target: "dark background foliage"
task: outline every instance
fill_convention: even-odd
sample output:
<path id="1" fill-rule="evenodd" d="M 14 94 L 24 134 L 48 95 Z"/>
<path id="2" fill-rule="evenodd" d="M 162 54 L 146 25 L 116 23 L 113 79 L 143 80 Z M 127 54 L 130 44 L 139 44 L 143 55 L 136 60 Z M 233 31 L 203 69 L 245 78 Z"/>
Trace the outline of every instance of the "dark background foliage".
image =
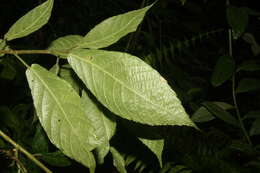
<path id="1" fill-rule="evenodd" d="M 141 58 L 160 72 L 176 92 L 184 105 L 189 115 L 193 115 L 202 105 L 206 101 L 214 101 L 225 102 L 233 105 L 232 90 L 232 84 L 229 80 L 219 87 L 214 87 L 210 81 L 215 65 L 219 57 L 228 53 L 228 25 L 226 17 L 226 0 L 188 0 L 183 6 L 179 0 L 159 0 L 146 17 L 136 33 L 130 34 L 122 39 L 116 44 L 106 49 L 125 51 Z M 161 133 L 167 140 L 163 157 L 165 163 L 170 163 L 172 168 L 182 164 L 184 169 L 199 173 L 206 172 L 255 172 L 260 171 L 259 156 L 259 135 L 251 136 L 252 146 L 248 145 L 240 128 L 234 127 L 217 118 L 211 121 L 197 124 L 203 132 L 196 132 L 190 128 L 172 127 L 161 128 Z M 24 75 L 25 69 L 12 55 L 1 56 L 0 73 L 0 128 L 4 130 L 17 142 L 33 153 L 51 153 L 57 150 L 47 139 L 35 117 L 30 92 Z M 46 49 L 53 39 L 70 34 L 77 34 L 84 35 L 97 24 L 108 17 L 143 7 L 154 2 L 148 0 L 144 1 L 138 0 L 55 0 L 52 16 L 48 24 L 36 32 L 24 38 L 18 39 L 10 42 L 10 46 L 14 49 Z M 111 142 L 127 156 L 134 155 L 136 160 L 128 166 L 129 172 L 138 172 L 137 164 L 147 165 L 143 172 L 151 171 L 158 172 L 159 168 L 154 155 L 134 137 L 135 132 L 130 131 L 124 124 L 123 119 L 117 134 Z M 2 38 L 12 24 L 26 12 L 43 2 L 43 0 L 34 1 L 0 0 L 0 37 Z M 260 110 L 260 89 L 238 95 L 238 105 L 242 115 L 254 110 Z M 259 64 L 259 56 L 252 53 L 250 45 L 240 38 L 233 43 L 234 58 L 237 66 L 247 60 L 251 60 Z M 74 171 L 86 173 L 87 169 L 71 160 L 66 159 L 61 153 L 57 157 L 50 155 L 61 163 L 51 165 L 51 161 L 45 161 L 46 165 L 56 172 Z M 7 153 L 12 147 L 0 139 L 0 172 L 7 173 L 16 171 L 13 154 Z M 27 63 L 38 63 L 49 69 L 57 61 L 50 55 L 25 55 Z M 259 16 L 250 16 L 246 31 L 254 35 L 256 41 L 260 42 L 260 23 Z M 259 12 L 258 1 L 234 0 L 229 3 L 238 7 L 246 7 Z M 104 165 L 98 167 L 97 172 L 116 172 L 109 155 Z M 245 77 L 255 78 L 259 80 L 260 75 L 259 70 L 255 72 L 245 72 L 237 74 L 237 81 Z M 24 157 L 20 157 L 23 164 L 30 172 L 41 172 L 36 166 Z M 248 132 L 254 120 L 250 119 L 244 122 Z M 236 117 L 235 109 L 229 112 Z"/>

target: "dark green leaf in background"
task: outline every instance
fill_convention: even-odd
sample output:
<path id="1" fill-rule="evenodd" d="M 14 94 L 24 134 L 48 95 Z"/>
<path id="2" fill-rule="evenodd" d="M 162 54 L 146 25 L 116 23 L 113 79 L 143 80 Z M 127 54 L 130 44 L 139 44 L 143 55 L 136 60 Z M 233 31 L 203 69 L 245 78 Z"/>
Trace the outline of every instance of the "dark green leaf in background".
<path id="1" fill-rule="evenodd" d="M 253 123 L 250 130 L 250 134 L 251 136 L 256 135 L 260 135 L 260 118 L 257 118 Z"/>
<path id="2" fill-rule="evenodd" d="M 244 32 L 248 24 L 248 20 L 249 18 L 248 13 L 248 9 L 244 7 L 242 7 L 228 6 L 227 11 L 227 19 L 228 23 L 233 30 L 233 34 L 234 38 L 235 39 L 239 38 Z"/>
<path id="3" fill-rule="evenodd" d="M 37 124 L 34 136 L 32 142 L 32 149 L 33 153 L 47 153 L 49 150 L 49 141 L 41 125 L 39 124 Z"/>
<path id="4" fill-rule="evenodd" d="M 40 155 L 40 159 L 44 161 L 50 165 L 54 166 L 63 167 L 69 166 L 71 165 L 71 161 L 63 154 L 61 153 L 63 152 L 58 151 L 57 152 L 49 153 L 44 153 Z"/>
<path id="5" fill-rule="evenodd" d="M 245 78 L 241 80 L 241 82 L 240 80 L 236 89 L 236 93 L 241 93 L 253 91 L 259 89 L 260 89 L 260 81 L 259 79 L 249 78 Z"/>
<path id="6" fill-rule="evenodd" d="M 233 75 L 235 68 L 235 63 L 232 57 L 225 55 L 226 56 L 221 56 L 218 60 L 214 68 L 214 69 L 213 73 L 211 77 L 211 81 L 212 85 L 216 87 L 219 86 L 229 79 Z"/>
<path id="7" fill-rule="evenodd" d="M 9 41 L 12 40 L 26 36 L 36 31 L 48 22 L 49 18 L 50 18 L 53 5 L 54 1 L 52 0 L 47 0 L 47 1 L 31 10 L 17 21 L 16 22 L 16 23 L 12 25 L 8 32 L 5 34 L 4 38 Z"/>
<path id="8" fill-rule="evenodd" d="M 204 106 L 208 109 L 208 111 L 212 113 L 213 115 L 227 123 L 233 125 L 237 127 L 239 127 L 239 123 L 231 114 L 220 107 L 212 102 L 204 102 L 203 105 Z"/>

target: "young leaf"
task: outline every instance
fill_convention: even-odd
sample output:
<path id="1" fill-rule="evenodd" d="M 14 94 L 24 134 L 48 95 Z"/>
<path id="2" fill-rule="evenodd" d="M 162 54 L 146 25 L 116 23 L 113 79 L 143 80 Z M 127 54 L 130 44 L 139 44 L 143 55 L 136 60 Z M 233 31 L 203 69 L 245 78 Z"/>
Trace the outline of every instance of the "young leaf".
<path id="1" fill-rule="evenodd" d="M 98 159 L 100 163 L 103 163 L 104 162 L 104 158 L 107 154 L 109 151 L 109 146 L 110 148 L 109 142 L 113 135 L 114 135 L 116 127 L 116 125 L 115 121 L 112 120 L 105 116 L 104 114 L 97 105 L 88 95 L 86 92 L 83 92 L 81 97 L 84 107 L 85 112 L 88 118 L 92 121 L 92 125 L 94 126 L 96 135 L 98 140 L 101 145 L 96 148 L 97 154 Z"/>
<path id="2" fill-rule="evenodd" d="M 47 153 L 49 150 L 49 141 L 46 135 L 45 134 L 43 129 L 41 125 L 38 123 L 36 127 L 35 133 L 32 141 L 32 145 L 31 143 L 33 153 Z"/>
<path id="3" fill-rule="evenodd" d="M 257 62 L 249 61 L 247 61 L 243 63 L 237 68 L 236 72 L 237 70 L 237 72 L 242 71 L 247 71 L 251 72 L 258 71 L 260 70 L 260 64 L 257 64 Z"/>
<path id="4" fill-rule="evenodd" d="M 234 38 L 236 39 L 241 36 L 244 32 L 248 23 L 248 12 L 247 8 L 242 7 L 240 8 L 232 6 L 229 6 L 227 9 L 227 19 L 228 23 L 232 28 L 234 32 Z"/>
<path id="5" fill-rule="evenodd" d="M 4 50 L 7 46 L 6 42 L 4 41 L 6 40 L 0 39 L 0 50 Z M 0 57 L 4 56 L 4 54 L 0 54 Z"/>
<path id="6" fill-rule="evenodd" d="M 162 153 L 164 145 L 164 140 L 162 139 L 150 139 L 140 138 L 141 137 L 137 138 L 145 145 L 155 154 L 158 159 L 160 165 L 162 168 Z"/>
<path id="7" fill-rule="evenodd" d="M 234 125 L 234 126 L 239 127 L 239 124 L 237 120 L 228 112 L 223 109 L 217 105 L 211 102 L 204 102 L 203 104 L 208 110 L 210 112 L 218 118 L 224 121 L 229 124 Z"/>
<path id="8" fill-rule="evenodd" d="M 235 68 L 235 63 L 232 57 L 225 55 L 227 56 L 221 56 L 218 60 L 215 66 L 213 73 L 211 77 L 211 81 L 212 85 L 216 87 L 219 86 L 231 77 L 234 72 Z"/>
<path id="9" fill-rule="evenodd" d="M 53 53 L 55 54 L 55 51 L 64 51 L 64 55 L 63 53 L 61 56 L 60 52 L 57 56 L 61 57 L 62 58 L 67 58 L 67 54 L 69 53 L 65 52 L 67 49 L 67 51 L 71 49 L 76 46 L 76 44 L 83 40 L 83 37 L 79 35 L 66 35 L 68 36 L 61 37 L 53 41 L 48 48 L 49 50 L 53 50 L 54 51 Z"/>
<path id="10" fill-rule="evenodd" d="M 16 23 L 12 25 L 8 32 L 5 34 L 4 38 L 9 41 L 12 40 L 26 36 L 41 28 L 41 27 L 47 23 L 51 15 L 52 8 L 53 6 L 54 0 L 47 0 L 47 1 L 31 10 L 17 21 L 16 22 Z"/>
<path id="11" fill-rule="evenodd" d="M 93 28 L 84 38 L 78 45 L 78 48 L 86 48 L 97 49 L 106 47 L 116 42 L 121 38 L 131 32 L 134 32 L 143 19 L 145 15 L 146 12 L 151 8 L 153 4 L 151 5 L 141 9 L 132 11 L 119 15 L 111 17 L 105 20 Z"/>
<path id="12" fill-rule="evenodd" d="M 250 134 L 251 136 L 256 135 L 260 135 L 260 118 L 257 118 L 253 123 L 250 130 Z"/>
<path id="13" fill-rule="evenodd" d="M 86 50 L 80 49 L 74 51 L 68 56 L 68 60 L 72 67 L 85 84 L 101 103 L 114 113 L 123 118 L 145 124 L 154 125 L 180 125 L 195 126 L 186 113 L 175 93 L 167 83 L 167 81 L 156 71 L 137 57 L 125 53 L 99 50 Z"/>
<path id="14" fill-rule="evenodd" d="M 244 78 L 246 79 L 242 79 L 239 83 L 237 88 L 236 89 L 236 93 L 240 93 L 253 91 L 259 89 L 260 89 L 260 80 L 252 78 Z"/>
<path id="15" fill-rule="evenodd" d="M 95 134 L 95 131 L 90 121 L 85 114 L 82 103 L 80 98 L 71 86 L 65 81 L 57 77 L 57 76 L 38 65 L 34 63 L 26 72 L 27 79 L 30 86 L 34 104 L 37 114 L 41 124 L 46 132 L 51 142 L 59 148 L 63 152 L 68 156 L 76 160 L 86 166 L 92 168 L 95 162 L 93 155 L 90 151 L 94 149 L 98 144 Z"/>
<path id="16" fill-rule="evenodd" d="M 125 166 L 125 162 L 123 158 L 119 152 L 113 147 L 110 147 L 110 151 L 113 157 L 113 164 L 117 169 L 119 173 L 127 173 Z"/>

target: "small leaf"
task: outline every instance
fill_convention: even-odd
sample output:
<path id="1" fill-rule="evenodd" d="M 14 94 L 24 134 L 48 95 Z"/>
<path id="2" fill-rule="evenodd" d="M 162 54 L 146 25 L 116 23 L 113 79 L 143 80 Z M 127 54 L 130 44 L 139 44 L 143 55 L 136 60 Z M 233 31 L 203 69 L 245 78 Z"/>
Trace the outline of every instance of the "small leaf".
<path id="1" fill-rule="evenodd" d="M 234 72 L 235 68 L 235 63 L 232 57 L 228 56 L 221 56 L 218 60 L 215 66 L 213 73 L 211 77 L 211 81 L 212 85 L 216 87 L 221 85 L 222 84 L 232 76 Z"/>
<path id="2" fill-rule="evenodd" d="M 260 118 L 257 118 L 253 123 L 250 130 L 250 136 L 256 135 L 260 135 Z"/>
<path id="3" fill-rule="evenodd" d="M 63 167 L 69 166 L 71 165 L 71 161 L 66 157 L 59 151 L 51 153 L 45 153 L 41 154 L 40 160 L 41 159 L 50 165 L 54 166 Z"/>
<path id="4" fill-rule="evenodd" d="M 240 37 L 244 32 L 248 24 L 248 17 L 249 19 L 248 13 L 248 9 L 243 7 L 239 8 L 234 6 L 228 6 L 227 11 L 227 20 L 229 24 L 232 28 L 234 32 L 234 39 L 236 39 Z"/>
<path id="5" fill-rule="evenodd" d="M 213 115 L 229 124 L 234 125 L 234 126 L 239 127 L 239 123 L 238 122 L 231 114 L 215 104 L 211 102 L 204 102 L 203 105 L 204 106 L 208 109 L 208 111 L 212 113 Z"/>
<path id="6" fill-rule="evenodd" d="M 26 74 L 29 85 L 30 86 L 34 104 L 37 114 L 41 124 L 46 132 L 51 142 L 55 145 L 64 153 L 68 156 L 76 160 L 86 166 L 90 168 L 95 167 L 95 161 L 93 155 L 90 151 L 94 149 L 98 144 L 98 142 L 96 138 L 94 129 L 90 121 L 85 114 L 82 103 L 80 98 L 71 86 L 65 81 L 59 78 L 54 74 L 48 71 L 40 66 L 36 64 L 31 66 L 31 68 L 27 69 Z"/>
<path id="7" fill-rule="evenodd" d="M 192 116 L 191 119 L 195 122 L 201 122 L 199 123 L 206 122 L 210 121 L 216 118 L 204 107 L 201 107 L 197 110 L 196 111 Z"/>
<path id="8" fill-rule="evenodd" d="M 54 1 L 52 0 L 47 0 L 47 1 L 31 10 L 17 21 L 16 22 L 16 23 L 12 25 L 8 32 L 5 34 L 4 38 L 9 41 L 12 40 L 26 36 L 41 28 L 41 27 L 47 23 L 51 15 L 51 13 Z"/>
<path id="9" fill-rule="evenodd" d="M 150 139 L 140 138 L 141 137 L 137 138 L 145 145 L 155 154 L 158 159 L 160 165 L 162 168 L 162 153 L 164 145 L 164 140 L 162 139 Z"/>
<path id="10" fill-rule="evenodd" d="M 225 110 L 228 110 L 236 108 L 234 106 L 229 104 L 229 103 L 215 101 L 213 103 Z"/>
<path id="11" fill-rule="evenodd" d="M 86 48 L 97 49 L 106 47 L 116 42 L 121 38 L 131 32 L 134 32 L 142 21 L 146 12 L 151 8 L 153 4 L 151 5 L 141 9 L 132 11 L 119 15 L 111 17 L 105 20 L 93 28 L 84 38 L 78 45 L 78 48 Z"/>
<path id="12" fill-rule="evenodd" d="M 59 51 L 59 54 L 56 55 L 62 58 L 67 58 L 67 54 L 69 53 L 65 51 L 68 51 L 76 46 L 79 42 L 83 40 L 83 37 L 79 35 L 66 35 L 68 36 L 61 37 L 53 41 L 48 48 L 48 50 L 52 50 L 54 51 L 53 53 L 55 54 L 55 51 Z M 60 52 L 64 51 L 63 52 L 65 53 L 61 55 Z"/>
<path id="13" fill-rule="evenodd" d="M 110 151 L 113 157 L 113 165 L 115 166 L 119 173 L 127 173 L 125 166 L 125 162 L 122 156 L 121 155 L 115 148 L 111 147 L 110 146 Z"/>
<path id="14" fill-rule="evenodd" d="M 166 80 L 156 71 L 140 59 L 134 56 L 125 53 L 99 50 L 86 50 L 81 49 L 73 51 L 69 56 L 68 61 L 77 74 L 85 84 L 90 91 L 95 95 L 97 99 L 111 111 L 121 117 L 130 120 L 145 124 L 154 125 L 185 125 L 195 127 L 194 123 L 190 119 L 180 102 L 175 93 L 168 84 Z"/>
<path id="15" fill-rule="evenodd" d="M 260 80 L 252 78 L 244 78 L 246 79 L 242 79 L 239 83 L 237 88 L 236 89 L 236 93 L 240 93 L 253 91 L 259 89 L 260 87 Z"/>
<path id="16" fill-rule="evenodd" d="M 101 165 L 104 161 L 104 158 L 107 154 L 109 151 L 109 146 L 110 148 L 109 142 L 112 137 L 115 133 L 116 125 L 115 121 L 112 120 L 105 116 L 103 112 L 102 111 L 94 101 L 94 99 L 91 99 L 86 92 L 83 92 L 81 98 L 84 105 L 84 109 L 87 116 L 92 122 L 93 127 L 94 125 L 96 135 L 98 140 L 101 145 L 96 148 L 97 156 L 99 162 Z"/>

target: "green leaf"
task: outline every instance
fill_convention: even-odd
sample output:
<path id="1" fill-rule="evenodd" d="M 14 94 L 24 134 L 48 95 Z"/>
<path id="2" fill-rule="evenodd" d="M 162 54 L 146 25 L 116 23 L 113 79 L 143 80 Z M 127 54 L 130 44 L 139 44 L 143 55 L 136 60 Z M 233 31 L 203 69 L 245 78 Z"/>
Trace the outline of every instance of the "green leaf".
<path id="1" fill-rule="evenodd" d="M 142 21 L 144 17 L 146 12 L 151 8 L 153 4 L 151 5 L 146 7 L 138 10 L 131 11 L 126 13 L 111 17 L 105 20 L 99 24 L 94 27 L 84 38 L 78 45 L 78 48 L 86 48 L 97 49 L 106 47 L 116 42 L 121 38 L 131 32 L 134 32 Z"/>
<path id="2" fill-rule="evenodd" d="M 10 63 L 9 59 L 6 58 L 4 59 L 0 62 L 1 65 L 2 63 L 3 67 L 3 68 L 1 72 L 0 73 L 0 77 L 4 79 L 13 80 L 15 78 L 16 74 L 16 69 L 15 69 L 13 64 Z"/>
<path id="3" fill-rule="evenodd" d="M 238 84 L 238 87 L 236 89 L 236 93 L 240 93 L 253 91 L 259 89 L 260 87 L 260 80 L 252 78 L 244 78 L 246 79 L 242 79 Z"/>
<path id="4" fill-rule="evenodd" d="M 71 86 L 65 81 L 59 78 L 54 74 L 50 72 L 38 65 L 34 63 L 26 72 L 27 79 L 30 86 L 34 104 L 37 114 L 41 124 L 46 132 L 51 142 L 55 145 L 64 153 L 68 156 L 76 160 L 86 166 L 90 168 L 94 166 L 95 161 L 93 155 L 90 151 L 94 149 L 98 144 L 95 134 L 95 131 L 90 121 L 85 114 L 82 103 L 80 98 Z"/>
<path id="5" fill-rule="evenodd" d="M 32 142 L 32 149 L 33 153 L 47 153 L 49 150 L 49 144 L 46 134 L 45 134 L 43 129 L 40 124 L 37 124 L 34 136 Z"/>
<path id="6" fill-rule="evenodd" d="M 98 140 L 101 145 L 96 148 L 97 153 L 97 157 L 100 164 L 104 163 L 104 157 L 108 154 L 110 145 L 109 144 L 110 139 L 111 139 L 114 134 L 116 129 L 116 125 L 115 121 L 112 120 L 106 116 L 104 114 L 100 109 L 97 104 L 93 100 L 95 99 L 91 99 L 86 92 L 82 92 L 82 101 L 84 105 L 84 109 L 87 116 L 91 121 L 93 126 L 94 126 L 96 135 Z"/>
<path id="7" fill-rule="evenodd" d="M 235 68 L 235 63 L 232 57 L 225 55 L 227 56 L 221 56 L 218 60 L 215 66 L 213 73 L 211 77 L 211 81 L 212 85 L 216 87 L 221 85 L 222 84 L 232 76 L 234 72 Z"/>
<path id="8" fill-rule="evenodd" d="M 45 153 L 41 154 L 41 157 L 40 158 L 44 161 L 50 165 L 54 166 L 63 167 L 69 166 L 71 165 L 71 161 L 66 157 L 59 151 L 51 153 Z"/>
<path id="9" fill-rule="evenodd" d="M 204 102 L 203 105 L 204 106 L 208 109 L 208 111 L 212 113 L 213 115 L 229 124 L 233 125 L 237 127 L 239 127 L 239 123 L 231 114 L 220 107 L 212 102 Z"/>
<path id="10" fill-rule="evenodd" d="M 243 119 L 251 119 L 260 118 L 260 110 L 255 110 L 257 111 L 251 111 L 249 112 L 245 115 L 244 115 Z"/>
<path id="11" fill-rule="evenodd" d="M 9 41 L 12 40 L 26 36 L 38 30 L 39 29 L 48 22 L 49 18 L 50 18 L 53 5 L 54 1 L 52 0 L 47 0 L 47 1 L 31 10 L 17 21 L 16 22 L 16 23 L 12 25 L 8 32 L 5 34 L 4 38 Z"/>
<path id="12" fill-rule="evenodd" d="M 260 118 L 257 118 L 253 123 L 250 130 L 250 136 L 256 135 L 260 135 Z"/>
<path id="13" fill-rule="evenodd" d="M 258 71 L 260 70 L 260 64 L 257 64 L 257 62 L 246 62 L 242 63 L 237 69 L 237 72 L 242 71 L 247 71 L 251 72 Z"/>
<path id="14" fill-rule="evenodd" d="M 222 102 L 214 101 L 213 103 L 225 110 L 230 110 L 236 108 L 234 106 L 229 104 L 230 103 Z"/>
<path id="15" fill-rule="evenodd" d="M 110 151 L 113 157 L 113 165 L 115 166 L 119 173 L 127 173 L 125 166 L 125 162 L 123 158 L 119 152 L 113 147 L 110 147 Z"/>
<path id="16" fill-rule="evenodd" d="M 91 92 L 95 95 L 97 99 L 111 111 L 121 117 L 130 120 L 145 124 L 154 125 L 186 125 L 196 127 L 190 119 L 180 102 L 175 93 L 168 84 L 166 80 L 157 72 L 139 58 L 125 53 L 99 50 L 82 50 L 75 50 L 69 55 L 68 60 L 72 67 Z"/>
<path id="17" fill-rule="evenodd" d="M 162 153 L 164 145 L 164 140 L 162 139 L 147 139 L 138 137 L 139 140 L 146 146 L 155 154 L 158 159 L 160 165 L 162 168 Z"/>
<path id="18" fill-rule="evenodd" d="M 199 123 L 206 122 L 210 121 L 216 118 L 204 107 L 200 107 L 200 108 L 196 110 L 196 112 L 192 115 L 191 119 L 195 122 L 201 122 Z"/>
<path id="19" fill-rule="evenodd" d="M 79 42 L 83 40 L 83 37 L 79 35 L 66 35 L 68 36 L 61 37 L 53 41 L 48 48 L 48 50 L 52 50 L 55 55 L 55 51 L 59 51 L 59 54 L 56 55 L 62 58 L 67 58 L 67 54 L 69 53 L 65 51 L 68 51 L 75 47 Z"/>
<path id="20" fill-rule="evenodd" d="M 249 19 L 248 13 L 248 9 L 244 7 L 239 8 L 234 6 L 228 6 L 227 11 L 227 19 L 228 23 L 232 28 L 234 32 L 233 34 L 234 38 L 235 39 L 239 38 L 244 32 L 248 24 L 248 17 Z"/>

